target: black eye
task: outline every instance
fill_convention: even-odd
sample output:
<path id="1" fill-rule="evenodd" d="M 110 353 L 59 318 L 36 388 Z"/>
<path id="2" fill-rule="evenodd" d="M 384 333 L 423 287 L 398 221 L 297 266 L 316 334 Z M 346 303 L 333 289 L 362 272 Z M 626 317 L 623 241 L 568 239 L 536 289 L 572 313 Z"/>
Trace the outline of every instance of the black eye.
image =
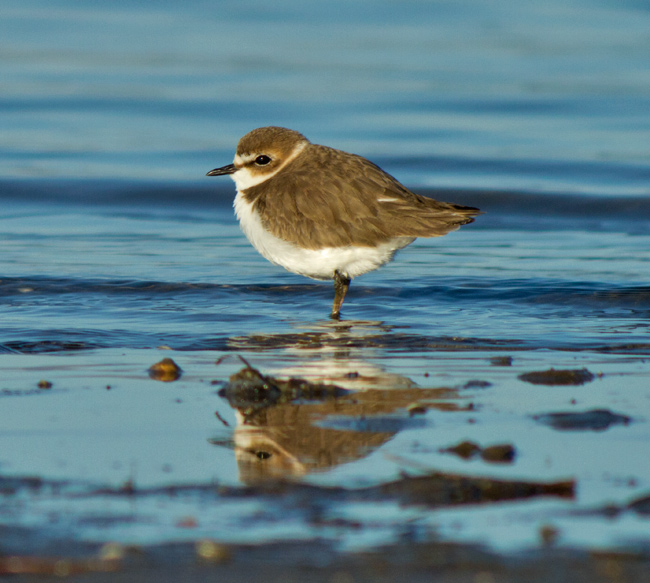
<path id="1" fill-rule="evenodd" d="M 269 156 L 265 155 L 259 155 L 255 160 L 255 164 L 258 165 L 263 166 L 268 164 L 271 162 L 271 158 Z"/>

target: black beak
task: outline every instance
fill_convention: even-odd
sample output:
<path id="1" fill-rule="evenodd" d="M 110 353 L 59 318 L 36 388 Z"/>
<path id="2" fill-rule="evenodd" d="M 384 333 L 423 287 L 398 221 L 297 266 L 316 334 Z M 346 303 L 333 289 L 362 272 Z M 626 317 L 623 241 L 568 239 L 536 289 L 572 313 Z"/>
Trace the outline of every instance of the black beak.
<path id="1" fill-rule="evenodd" d="M 234 164 L 231 164 L 218 168 L 212 170 L 207 173 L 206 176 L 213 176 L 228 175 L 233 174 L 237 170 Z"/>

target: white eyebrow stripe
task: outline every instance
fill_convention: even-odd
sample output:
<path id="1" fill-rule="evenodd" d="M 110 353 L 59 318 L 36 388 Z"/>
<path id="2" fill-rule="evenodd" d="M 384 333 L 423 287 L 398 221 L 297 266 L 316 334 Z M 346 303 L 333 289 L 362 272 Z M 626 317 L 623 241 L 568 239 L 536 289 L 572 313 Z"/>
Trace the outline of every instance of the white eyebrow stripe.
<path id="1" fill-rule="evenodd" d="M 384 197 L 380 198 L 377 198 L 377 202 L 399 202 L 399 199 L 395 198 Z"/>
<path id="2" fill-rule="evenodd" d="M 251 154 L 244 156 L 235 155 L 234 161 L 237 171 L 230 176 L 234 180 L 239 191 L 245 190 L 266 181 L 276 174 L 299 155 L 309 143 L 307 140 L 296 145 L 290 156 L 276 169 L 272 172 L 268 173 L 260 172 L 256 174 L 252 173 L 246 166 L 250 164 L 258 154 Z"/>
<path id="3" fill-rule="evenodd" d="M 266 175 L 268 178 L 283 168 L 290 162 L 298 156 L 307 145 L 309 141 L 303 141 L 296 145 L 291 153 L 282 164 L 281 166 L 276 169 L 274 173 Z M 236 167 L 239 167 L 247 165 L 253 162 L 261 152 L 252 153 L 241 155 L 235 154 L 233 162 Z"/>

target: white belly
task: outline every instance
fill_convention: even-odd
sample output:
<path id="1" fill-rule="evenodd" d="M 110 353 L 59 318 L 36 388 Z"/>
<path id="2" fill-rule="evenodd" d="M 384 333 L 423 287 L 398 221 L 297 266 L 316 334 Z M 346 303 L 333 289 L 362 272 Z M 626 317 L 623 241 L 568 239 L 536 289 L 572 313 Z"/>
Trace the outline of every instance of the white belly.
<path id="1" fill-rule="evenodd" d="M 397 250 L 411 243 L 415 239 L 407 237 L 398 237 L 376 247 L 357 246 L 337 247 L 328 247 L 316 250 L 305 249 L 276 237 L 264 229 L 258 214 L 252 210 L 252 205 L 245 200 L 239 190 L 233 205 L 242 230 L 256 250 L 269 261 L 297 274 L 320 280 L 333 279 L 335 271 L 352 278 L 378 268 L 390 261 Z"/>

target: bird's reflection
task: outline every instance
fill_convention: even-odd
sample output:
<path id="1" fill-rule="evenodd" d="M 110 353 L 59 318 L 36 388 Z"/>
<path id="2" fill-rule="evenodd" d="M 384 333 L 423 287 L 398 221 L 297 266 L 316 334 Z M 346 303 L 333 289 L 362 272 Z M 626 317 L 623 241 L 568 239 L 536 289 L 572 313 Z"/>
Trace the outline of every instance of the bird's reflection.
<path id="1" fill-rule="evenodd" d="M 408 409 L 416 402 L 422 411 L 431 408 L 443 410 L 461 410 L 458 392 L 453 388 L 419 388 L 408 378 L 384 371 L 371 363 L 343 357 L 338 350 L 302 369 L 294 367 L 281 370 L 282 378 L 265 375 L 248 364 L 231 377 L 227 385 L 220 393 L 236 411 L 237 424 L 233 437 L 235 454 L 242 482 L 249 484 L 270 479 L 295 478 L 314 472 L 326 470 L 364 457 L 388 441 L 400 430 L 426 423 L 422 416 L 411 416 Z M 310 382 L 297 375 L 319 377 L 326 382 Z"/>
<path id="2" fill-rule="evenodd" d="M 220 393 L 235 411 L 237 423 L 228 445 L 234 448 L 241 482 L 267 494 L 295 491 L 312 499 L 345 500 L 399 500 L 400 504 L 415 504 L 433 507 L 472 504 L 546 496 L 572 498 L 575 494 L 574 480 L 551 482 L 520 482 L 431 471 L 417 476 L 402 475 L 399 479 L 366 488 L 320 487 L 293 480 L 314 472 L 326 471 L 368 456 L 405 428 L 427 425 L 432 416 L 423 415 L 427 410 L 450 411 L 472 410 L 472 405 L 465 400 L 462 387 L 420 388 L 408 377 L 386 371 L 371 360 L 373 354 L 384 356 L 395 348 L 398 355 L 425 346 L 439 345 L 439 341 L 396 332 L 381 323 L 342 321 L 307 327 L 307 331 L 270 335 L 259 334 L 231 339 L 233 349 L 263 354 L 268 351 L 281 358 L 272 363 L 273 376 L 264 374 L 248 364 L 232 377 Z M 483 460 L 497 462 L 512 461 L 513 447 L 508 450 L 512 455 L 486 456 L 493 448 L 484 448 L 468 442 L 446 450 L 455 453 L 467 444 L 480 452 Z M 224 445 L 227 441 L 216 439 L 212 443 Z M 500 451 L 508 448 L 497 446 Z"/>

